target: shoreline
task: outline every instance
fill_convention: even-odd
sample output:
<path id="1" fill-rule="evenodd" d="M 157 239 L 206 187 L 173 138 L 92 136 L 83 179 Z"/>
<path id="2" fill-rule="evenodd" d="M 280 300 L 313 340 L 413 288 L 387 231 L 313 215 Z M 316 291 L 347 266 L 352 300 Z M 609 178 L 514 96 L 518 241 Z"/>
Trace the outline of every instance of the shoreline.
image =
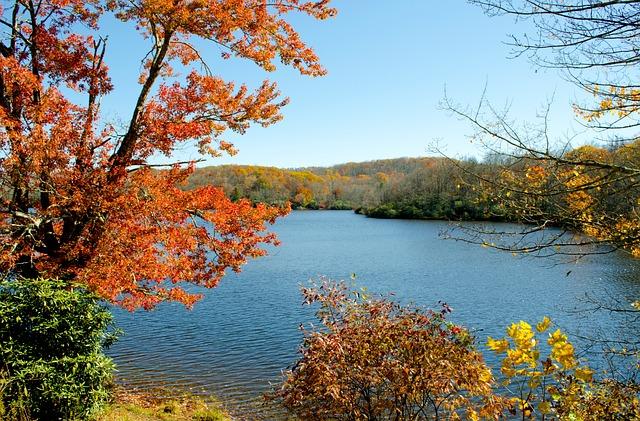
<path id="1" fill-rule="evenodd" d="M 115 384 L 113 391 L 113 401 L 104 408 L 96 417 L 96 421 L 185 421 L 189 420 L 210 421 L 233 421 L 232 416 L 221 400 L 213 396 L 194 395 L 187 392 L 162 388 L 152 389 L 138 389 Z"/>

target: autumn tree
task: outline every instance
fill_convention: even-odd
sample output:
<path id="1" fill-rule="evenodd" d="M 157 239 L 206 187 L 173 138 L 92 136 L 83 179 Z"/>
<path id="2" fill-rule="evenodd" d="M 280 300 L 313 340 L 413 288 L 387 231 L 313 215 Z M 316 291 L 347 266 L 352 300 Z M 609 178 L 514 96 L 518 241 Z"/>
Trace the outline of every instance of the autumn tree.
<path id="1" fill-rule="evenodd" d="M 605 136 L 615 150 L 623 145 L 624 152 L 610 152 L 594 146 L 572 147 L 569 140 L 550 139 L 548 113 L 543 113 L 539 121 L 518 125 L 503 111 L 495 109 L 482 98 L 480 106 L 471 110 L 446 102 L 445 106 L 462 118 L 470 122 L 475 129 L 474 138 L 494 156 L 501 156 L 502 170 L 479 179 L 484 188 L 492 190 L 493 200 L 518 219 L 532 225 L 521 231 L 513 242 L 499 244 L 497 239 L 487 239 L 477 231 L 472 239 L 512 251 L 578 255 L 595 252 L 610 252 L 620 248 L 635 253 L 639 238 L 635 220 L 639 169 L 632 145 L 637 139 L 637 82 L 631 68 L 639 59 L 637 46 L 640 41 L 638 13 L 640 2 L 581 0 L 561 2 L 532 0 L 470 0 L 491 16 L 504 15 L 528 22 L 531 30 L 520 36 L 512 35 L 509 39 L 515 56 L 526 55 L 538 66 L 555 68 L 596 100 L 573 105 L 581 124 L 596 130 L 594 136 Z M 566 229 L 551 236 L 542 229 L 554 225 Z M 588 233 L 591 237 L 574 236 L 576 232 Z M 495 237 L 505 237 L 496 232 Z"/>
<path id="2" fill-rule="evenodd" d="M 634 66 L 638 59 L 640 1 L 605 1 L 471 0 L 491 15 L 506 15 L 529 22 L 525 35 L 510 37 L 515 55 L 527 55 L 538 66 L 556 68 L 594 99 L 574 105 L 578 120 L 593 132 L 592 144 L 573 146 L 570 138 L 554 139 L 549 131 L 548 106 L 536 122 L 515 122 L 506 111 L 496 109 L 483 98 L 478 106 L 472 108 L 456 105 L 446 98 L 445 107 L 474 127 L 473 139 L 484 147 L 500 164 L 495 172 L 488 174 L 470 172 L 495 206 L 514 215 L 516 220 L 527 223 L 517 229 L 466 227 L 452 234 L 456 238 L 516 253 L 533 253 L 538 256 L 565 255 L 580 257 L 587 254 L 620 252 L 640 256 L 640 219 L 638 215 L 640 200 L 640 162 L 638 133 L 637 82 Z M 605 303 L 601 298 L 587 297 L 586 309 L 627 315 L 628 326 L 637 326 L 639 305 L 637 297 L 613 297 Z M 631 337 L 618 344 L 610 331 L 596 346 L 609 354 L 631 356 L 631 364 L 636 366 L 640 340 Z M 610 141 L 606 148 L 597 146 L 603 136 Z"/>
<path id="3" fill-rule="evenodd" d="M 617 1 L 579 0 L 562 2 L 531 0 L 470 0 L 491 15 L 507 15 L 529 23 L 531 30 L 520 36 L 510 36 L 514 55 L 527 55 L 536 65 L 558 69 L 581 89 L 594 97 L 593 101 L 575 104 L 574 108 L 581 123 L 593 130 L 594 142 L 606 140 L 610 150 L 588 145 L 574 149 L 569 142 L 550 138 L 548 116 L 543 114 L 538 124 L 517 125 L 504 113 L 493 108 L 483 99 L 477 113 L 447 103 L 448 108 L 475 127 L 474 138 L 490 151 L 503 157 L 503 169 L 492 177 L 480 177 L 483 184 L 493 191 L 494 199 L 531 226 L 520 233 L 531 238 L 497 246 L 511 251 L 579 255 L 596 252 L 606 253 L 621 249 L 639 256 L 640 222 L 637 217 L 637 208 L 640 192 L 638 184 L 640 172 L 638 148 L 638 81 L 633 69 L 639 58 L 640 33 L 638 29 L 640 1 Z M 542 229 L 552 225 L 566 229 L 553 235 L 542 234 Z M 590 237 L 576 236 L 576 232 L 586 233 Z M 483 241 L 491 245 L 498 245 L 494 240 Z"/>
<path id="4" fill-rule="evenodd" d="M 277 400 L 292 413 L 304 419 L 323 420 L 406 420 L 473 419 L 498 419 L 506 405 L 505 400 L 492 393 L 493 377 L 481 354 L 474 347 L 472 338 L 467 330 L 446 320 L 445 316 L 451 310 L 445 305 L 440 312 L 400 305 L 385 298 L 368 296 L 362 291 L 352 290 L 343 283 L 324 280 L 318 284 L 302 290 L 306 304 L 316 304 L 321 327 L 304 330 L 304 339 L 300 357 L 291 370 L 285 372 L 283 385 L 267 397 Z"/>
<path id="5" fill-rule="evenodd" d="M 277 242 L 273 235 L 264 232 L 265 224 L 286 213 L 288 209 L 230 201 L 219 188 L 203 187 L 189 192 L 178 189 L 195 167 L 190 163 L 168 165 L 166 169 L 152 169 L 151 157 L 171 156 L 175 148 L 193 144 L 204 155 L 234 154 L 234 147 L 221 137 L 228 131 L 243 133 L 253 124 L 268 126 L 281 119 L 280 109 L 287 103 L 273 82 L 266 81 L 254 91 L 214 76 L 198 48 L 206 44 L 221 50 L 222 60 L 235 57 L 252 61 L 267 72 L 275 69 L 278 60 L 305 75 L 318 76 L 325 73 L 313 51 L 304 43 L 287 18 L 292 12 L 323 20 L 335 14 L 328 1 L 278 0 L 269 3 L 261 0 L 108 0 L 13 0 L 0 3 L 0 23 L 4 28 L 0 41 L 0 146 L 4 154 L 0 162 L 0 183 L 2 187 L 0 268 L 9 278 L 43 276 L 79 280 L 107 299 L 129 308 L 151 307 L 167 299 L 190 305 L 199 297 L 178 286 L 182 281 L 213 288 L 228 269 L 237 271 L 247 258 L 264 254 L 260 244 Z M 100 101 L 114 89 L 105 60 L 108 36 L 99 27 L 101 18 L 110 13 L 126 25 L 134 26 L 148 44 L 132 112 L 123 127 L 101 118 Z"/>
<path id="6" fill-rule="evenodd" d="M 576 109 L 591 127 L 607 130 L 616 141 L 635 140 L 635 130 L 628 130 L 638 127 L 637 111 L 640 104 L 640 93 L 638 81 L 633 69 L 640 60 L 640 1 L 569 0 L 565 1 L 530 0 L 469 0 L 474 4 L 481 6 L 489 15 L 507 15 L 529 23 L 531 30 L 519 36 L 513 34 L 510 39 L 514 55 L 527 55 L 536 65 L 558 69 L 570 80 L 598 99 L 593 104 L 576 104 Z"/>
<path id="7" fill-rule="evenodd" d="M 571 145 L 571 139 L 552 139 L 549 130 L 548 107 L 537 122 L 515 123 L 505 111 L 495 109 L 483 97 L 478 107 L 466 108 L 445 100 L 445 107 L 476 128 L 472 138 L 494 156 L 500 156 L 501 168 L 492 174 L 481 174 L 478 183 L 491 192 L 492 200 L 520 220 L 529 224 L 509 243 L 494 241 L 506 238 L 499 232 L 489 233 L 497 239 L 486 239 L 483 232 L 473 233 L 472 240 L 516 252 L 580 255 L 587 253 L 625 250 L 637 255 L 640 241 L 637 213 L 640 169 L 637 151 L 637 108 L 634 104 L 637 82 L 631 68 L 638 60 L 637 45 L 640 39 L 638 29 L 640 1 L 571 1 L 561 2 L 530 0 L 471 0 L 491 15 L 508 15 L 530 22 L 532 30 L 522 36 L 511 36 L 515 55 L 528 55 L 536 65 L 557 68 L 588 93 L 596 97 L 590 104 L 574 104 L 579 121 L 596 130 L 594 136 L 604 136 L 615 141 L 608 150 L 595 146 L 588 145 L 577 148 Z M 565 229 L 551 234 L 543 228 L 557 226 Z M 575 234 L 586 233 L 589 237 Z"/>

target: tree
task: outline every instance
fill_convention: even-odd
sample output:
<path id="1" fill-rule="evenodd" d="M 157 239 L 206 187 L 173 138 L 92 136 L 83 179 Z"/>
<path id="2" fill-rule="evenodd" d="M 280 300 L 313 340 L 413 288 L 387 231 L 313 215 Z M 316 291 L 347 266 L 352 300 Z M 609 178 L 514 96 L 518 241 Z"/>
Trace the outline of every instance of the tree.
<path id="1" fill-rule="evenodd" d="M 493 378 L 481 355 L 473 346 L 473 340 L 468 331 L 445 320 L 445 316 L 450 310 L 445 304 L 441 311 L 427 311 L 398 304 L 384 298 L 371 298 L 359 291 L 352 291 L 344 284 L 324 280 L 320 285 L 302 289 L 306 304 L 318 303 L 317 315 L 323 327 L 306 330 L 300 358 L 291 370 L 286 372 L 283 384 L 269 398 L 277 400 L 293 413 L 303 419 L 324 420 L 421 420 L 460 419 L 461 415 L 469 419 L 498 419 L 508 402 L 492 392 Z"/>
<path id="2" fill-rule="evenodd" d="M 511 38 L 516 54 L 528 54 L 537 65 L 559 68 L 583 89 L 596 96 L 595 106 L 575 105 L 576 113 L 585 124 L 615 140 L 608 150 L 588 144 L 574 149 L 569 141 L 550 140 L 546 113 L 537 124 L 516 125 L 504 112 L 495 109 L 483 99 L 476 110 L 465 109 L 446 101 L 446 107 L 473 125 L 475 140 L 486 147 L 492 156 L 500 156 L 501 165 L 494 173 L 472 174 L 499 210 L 528 225 L 516 233 L 467 229 L 465 239 L 517 253 L 560 254 L 579 256 L 592 253 L 610 253 L 617 250 L 624 250 L 636 256 L 640 255 L 640 221 L 638 217 L 640 163 L 636 120 L 639 109 L 634 104 L 639 97 L 633 73 L 627 70 L 639 59 L 637 45 L 640 39 L 638 29 L 640 1 L 582 1 L 552 2 L 532 0 L 471 0 L 491 15 L 504 14 L 531 21 L 535 32 Z M 551 234 L 544 229 L 551 226 L 563 228 Z"/>
<path id="3" fill-rule="evenodd" d="M 594 105 L 576 105 L 576 109 L 592 127 L 616 132 L 614 139 L 620 141 L 635 139 L 634 129 L 640 124 L 636 116 L 640 105 L 640 88 L 633 69 L 640 60 L 640 1 L 573 0 L 565 1 L 531 0 L 469 0 L 474 4 L 480 5 L 489 15 L 508 15 L 531 22 L 535 31 L 521 36 L 510 36 L 515 55 L 527 54 L 537 65 L 561 69 L 569 79 L 597 98 Z"/>
<path id="4" fill-rule="evenodd" d="M 547 113 L 543 114 L 538 123 L 516 124 L 505 112 L 495 109 L 483 99 L 477 108 L 469 109 L 446 102 L 446 107 L 475 127 L 474 139 L 486 147 L 493 157 L 500 156 L 500 165 L 494 173 L 473 174 L 494 205 L 524 224 L 519 230 L 485 229 L 467 226 L 457 238 L 516 253 L 536 253 L 539 257 L 559 254 L 579 257 L 588 254 L 621 251 L 636 256 L 640 255 L 640 164 L 638 130 L 637 83 L 632 67 L 638 60 L 640 2 L 579 0 L 558 2 L 531 0 L 471 0 L 490 14 L 505 14 L 533 22 L 534 33 L 511 38 L 516 54 L 529 54 L 535 64 L 558 68 L 580 87 L 595 96 L 595 105 L 576 104 L 575 109 L 579 118 L 598 135 L 604 134 L 614 140 L 607 149 L 593 145 L 571 146 L 571 139 L 553 140 L 549 135 Z M 613 297 L 610 303 L 587 296 L 589 310 L 611 312 L 626 315 L 629 326 L 637 326 L 640 304 L 635 297 Z M 596 345 L 606 352 L 631 357 L 636 369 L 640 342 L 634 337 L 615 343 L 610 332 Z M 559 230 L 546 230 L 557 226 Z"/>
<path id="5" fill-rule="evenodd" d="M 579 255 L 591 253 L 608 253 L 621 249 L 638 255 L 640 242 L 640 222 L 637 218 L 640 168 L 638 164 L 636 122 L 638 108 L 632 104 L 639 98 L 630 68 L 638 59 L 636 44 L 640 41 L 638 29 L 640 2 L 579 0 L 563 2 L 528 0 L 471 0 L 490 14 L 507 14 L 533 22 L 534 33 L 511 38 L 516 54 L 529 54 L 535 64 L 559 68 L 582 88 L 597 96 L 594 106 L 575 104 L 577 114 L 585 124 L 617 141 L 610 150 L 587 145 L 574 149 L 569 142 L 550 139 L 547 114 L 543 114 L 538 124 L 515 124 L 505 112 L 495 109 L 483 99 L 477 109 L 471 110 L 446 102 L 446 107 L 475 126 L 474 138 L 494 156 L 501 156 L 502 167 L 492 174 L 482 174 L 477 177 L 483 187 L 491 192 L 493 202 L 518 220 L 529 223 L 510 244 L 486 238 L 486 234 L 503 239 L 501 232 L 476 232 L 471 236 L 472 240 L 516 252 Z M 543 230 L 550 226 L 558 226 L 565 229 L 552 235 Z M 587 233 L 589 237 L 574 234 Z"/>
<path id="6" fill-rule="evenodd" d="M 287 213 L 287 209 L 229 200 L 219 188 L 205 187 L 186 192 L 178 188 L 193 170 L 194 163 L 174 163 L 158 170 L 149 161 L 154 156 L 170 156 L 177 147 L 194 144 L 202 154 L 236 153 L 232 145 L 221 138 L 228 130 L 243 134 L 252 123 L 267 126 L 281 120 L 280 110 L 288 101 L 281 98 L 275 83 L 266 81 L 252 93 L 245 85 L 238 87 L 213 75 L 197 48 L 203 41 L 222 49 L 223 60 L 233 56 L 250 60 L 264 70 L 274 71 L 276 58 L 305 75 L 318 76 L 325 73 L 312 49 L 308 48 L 286 18 L 293 11 L 323 20 L 335 14 L 328 1 L 280 0 L 269 2 L 261 0 L 89 0 L 14 0 L 0 3 L 0 23 L 5 29 L 0 40 L 0 147 L 4 153 L 0 165 L 0 183 L 2 187 L 0 269 L 11 278 L 44 276 L 71 279 L 85 284 L 105 298 L 129 308 L 149 308 L 166 299 L 190 305 L 199 297 L 176 285 L 184 281 L 213 288 L 228 269 L 238 271 L 247 258 L 264 254 L 259 244 L 276 242 L 274 235 L 264 232 L 264 225 Z M 137 29 L 150 43 L 140 76 L 140 87 L 131 116 L 122 128 L 100 118 L 100 99 L 114 89 L 104 60 L 107 42 L 98 25 L 101 17 L 109 13 Z"/>

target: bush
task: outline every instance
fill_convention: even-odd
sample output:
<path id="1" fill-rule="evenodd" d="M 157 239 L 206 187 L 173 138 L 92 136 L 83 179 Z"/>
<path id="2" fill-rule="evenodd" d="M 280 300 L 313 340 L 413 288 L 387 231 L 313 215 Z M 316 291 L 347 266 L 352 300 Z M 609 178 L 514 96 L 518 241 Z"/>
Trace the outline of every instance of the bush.
<path id="1" fill-rule="evenodd" d="M 445 320 L 445 314 L 450 310 L 445 305 L 442 311 L 437 312 L 402 306 L 383 298 L 372 299 L 348 288 L 342 283 L 326 282 L 319 286 L 303 290 L 306 303 L 319 303 L 320 307 L 317 313 L 323 327 L 305 333 L 300 359 L 290 371 L 286 372 L 282 386 L 267 397 L 280 402 L 287 409 L 302 419 L 327 420 L 373 420 L 392 419 L 405 420 L 450 419 L 458 417 L 495 419 L 500 416 L 507 402 L 493 393 L 493 378 L 480 353 L 474 348 L 472 338 L 466 330 Z"/>
<path id="2" fill-rule="evenodd" d="M 39 279 L 35 280 L 5 280 L 0 282 L 0 365 L 5 371 L 5 386 L 2 396 L 2 407 L 10 419 L 29 419 L 55 420 L 86 419 L 95 414 L 108 400 L 114 366 L 111 360 L 104 355 L 103 348 L 112 344 L 116 337 L 110 312 L 100 304 L 98 297 L 83 288 L 64 281 Z"/>
<path id="3" fill-rule="evenodd" d="M 327 209 L 332 210 L 353 210 L 353 206 L 350 202 L 339 199 L 327 206 Z"/>
<path id="4" fill-rule="evenodd" d="M 610 378 L 597 380 L 594 375 L 595 371 L 588 366 L 583 359 L 577 357 L 574 346 L 560 329 L 551 332 L 552 321 L 546 317 L 534 327 L 525 321 L 511 324 L 506 330 L 507 336 L 500 339 L 488 338 L 487 346 L 498 355 L 503 355 L 501 369 L 504 379 L 503 384 L 515 386 L 520 393 L 510 399 L 512 404 L 510 410 L 513 415 L 521 415 L 522 419 L 534 417 L 544 419 L 595 421 L 604 420 L 640 420 L 640 386 L 632 378 L 627 382 L 620 382 Z M 546 344 L 550 350 L 548 357 L 543 356 L 541 344 L 545 342 L 541 336 L 546 332 Z"/>

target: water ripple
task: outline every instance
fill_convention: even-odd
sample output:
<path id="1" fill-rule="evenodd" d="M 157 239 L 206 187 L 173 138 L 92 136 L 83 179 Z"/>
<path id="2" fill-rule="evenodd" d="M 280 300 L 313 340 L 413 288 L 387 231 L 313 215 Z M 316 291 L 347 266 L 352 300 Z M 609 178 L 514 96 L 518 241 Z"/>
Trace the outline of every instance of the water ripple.
<path id="1" fill-rule="evenodd" d="M 250 263 L 243 273 L 228 275 L 218 288 L 206 292 L 206 298 L 190 312 L 178 305 L 167 304 L 152 312 L 128 312 L 115 310 L 117 322 L 126 334 L 109 352 L 117 363 L 119 381 L 132 387 L 154 389 L 160 387 L 200 394 L 213 394 L 221 398 L 238 419 L 273 419 L 281 416 L 272 408 L 265 408 L 261 397 L 280 377 L 280 373 L 295 360 L 301 337 L 298 326 L 313 320 L 311 309 L 301 306 L 298 284 L 322 274 L 346 280 L 352 272 L 358 274 L 358 282 L 373 291 L 383 292 L 394 291 L 399 300 L 431 305 L 442 299 L 454 307 L 454 320 L 477 329 L 479 338 L 501 335 L 506 323 L 522 319 L 534 321 L 548 314 L 571 332 L 588 333 L 597 329 L 616 331 L 620 322 L 614 315 L 580 315 L 567 313 L 566 309 L 581 306 L 579 299 L 586 293 L 620 296 L 639 296 L 639 262 L 613 255 L 584 259 L 570 268 L 572 276 L 566 277 L 567 267 L 542 260 L 513 258 L 509 255 L 465 244 L 440 240 L 438 234 L 445 226 L 443 222 L 371 220 L 346 212 L 294 212 L 294 213 L 275 226 L 283 244 L 268 256 Z"/>

